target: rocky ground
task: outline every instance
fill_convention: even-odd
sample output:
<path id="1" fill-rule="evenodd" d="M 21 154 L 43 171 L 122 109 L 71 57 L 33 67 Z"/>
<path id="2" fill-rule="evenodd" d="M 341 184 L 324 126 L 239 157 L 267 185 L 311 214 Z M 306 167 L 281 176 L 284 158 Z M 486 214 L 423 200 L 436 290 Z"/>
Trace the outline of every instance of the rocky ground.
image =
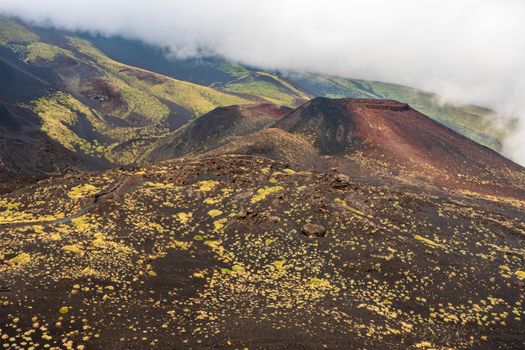
<path id="1" fill-rule="evenodd" d="M 0 197 L 0 344 L 7 349 L 320 349 L 523 349 L 525 345 L 525 204 L 522 200 L 425 187 L 377 178 L 368 180 L 340 170 L 314 172 L 256 156 L 220 156 L 201 159 L 179 159 L 152 167 L 64 176 L 50 179 Z"/>

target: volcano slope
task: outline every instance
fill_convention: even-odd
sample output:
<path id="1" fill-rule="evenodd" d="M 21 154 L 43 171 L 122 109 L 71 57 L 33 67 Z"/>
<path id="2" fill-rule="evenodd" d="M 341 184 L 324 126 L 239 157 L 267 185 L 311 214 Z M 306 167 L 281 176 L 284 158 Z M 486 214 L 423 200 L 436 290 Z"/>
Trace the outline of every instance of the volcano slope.
<path id="1" fill-rule="evenodd" d="M 305 104 L 286 117 L 281 119 L 275 126 L 302 137 L 315 147 L 321 154 L 341 157 L 351 161 L 358 168 L 365 167 L 371 174 L 392 176 L 396 176 L 400 179 L 419 180 L 452 189 L 468 190 L 483 193 L 525 198 L 524 186 L 525 180 L 523 168 L 495 152 L 464 137 L 411 108 L 409 105 L 391 100 L 347 99 L 336 99 L 316 98 Z"/>
<path id="2" fill-rule="evenodd" d="M 4 348 L 153 349 L 522 349 L 525 345 L 525 211 L 523 169 L 440 126 L 424 122 L 424 117 L 404 105 L 388 100 L 371 106 L 361 101 L 317 99 L 305 105 L 276 123 L 284 131 L 271 128 L 228 139 L 230 143 L 200 152 L 197 157 L 184 157 L 151 166 L 58 176 L 0 196 L 0 341 Z M 490 186 L 463 176 L 444 181 L 459 169 L 490 182 Z M 433 170 L 418 176 L 426 163 L 442 165 L 443 173 Z M 400 143 L 415 158 L 396 151 L 396 141 Z M 389 137 L 374 137 L 376 127 Z M 478 174 L 484 164 L 487 174 Z"/>
<path id="3" fill-rule="evenodd" d="M 2 169 L 0 173 L 0 192 L 8 191 L 41 178 L 41 173 L 57 173 L 69 168 L 86 169 L 85 160 L 50 138 L 44 133 L 39 130 L 40 124 L 36 115 L 28 109 L 10 104 L 0 103 L 0 165 Z"/>
<path id="4" fill-rule="evenodd" d="M 184 156 L 199 155 L 229 142 L 232 138 L 245 136 L 273 125 L 276 121 L 290 113 L 291 109 L 270 104 L 259 104 L 261 105 L 241 106 L 237 105 L 217 108 L 155 142 L 151 148 L 139 159 L 140 163 L 148 164 Z"/>

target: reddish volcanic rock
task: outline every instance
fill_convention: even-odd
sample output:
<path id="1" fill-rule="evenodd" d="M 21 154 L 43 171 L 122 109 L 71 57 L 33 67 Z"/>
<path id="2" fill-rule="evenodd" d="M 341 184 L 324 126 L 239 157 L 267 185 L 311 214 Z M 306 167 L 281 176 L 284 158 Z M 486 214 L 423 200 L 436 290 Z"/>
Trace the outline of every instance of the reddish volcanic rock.
<path id="1" fill-rule="evenodd" d="M 525 198 L 523 187 L 525 176 L 523 168 L 493 151 L 472 141 L 413 109 L 406 104 L 391 100 L 345 99 L 332 100 L 324 98 L 317 98 L 299 108 L 276 124 L 280 128 L 301 136 L 307 140 L 323 154 L 339 156 L 358 161 L 362 164 L 390 171 L 394 169 L 403 173 L 408 173 L 414 177 L 423 177 L 438 185 L 490 194 L 501 194 L 516 197 Z"/>
<path id="2" fill-rule="evenodd" d="M 274 105 L 269 103 L 245 107 L 242 109 L 249 114 L 256 115 L 263 115 L 277 119 L 281 119 L 293 111 L 293 109 L 287 107 Z"/>

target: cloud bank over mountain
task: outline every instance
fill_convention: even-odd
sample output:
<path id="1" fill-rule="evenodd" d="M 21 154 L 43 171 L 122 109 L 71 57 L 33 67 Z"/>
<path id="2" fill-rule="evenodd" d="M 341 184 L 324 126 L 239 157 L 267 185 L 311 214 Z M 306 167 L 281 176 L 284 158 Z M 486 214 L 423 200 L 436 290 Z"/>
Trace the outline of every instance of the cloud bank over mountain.
<path id="1" fill-rule="evenodd" d="M 145 1 L 113 0 L 109 1 L 93 0 L 1 0 L 0 13 L 11 15 L 36 24 L 70 30 L 88 31 L 110 36 L 117 35 L 142 41 L 167 48 L 172 55 L 182 57 L 216 54 L 244 63 L 274 69 L 317 72 L 348 77 L 395 82 L 433 91 L 450 101 L 483 105 L 519 119 L 519 126 L 505 147 L 505 153 L 525 165 L 525 6 L 522 0 L 344 0 L 272 0 L 258 1 L 236 0 L 153 0 Z"/>

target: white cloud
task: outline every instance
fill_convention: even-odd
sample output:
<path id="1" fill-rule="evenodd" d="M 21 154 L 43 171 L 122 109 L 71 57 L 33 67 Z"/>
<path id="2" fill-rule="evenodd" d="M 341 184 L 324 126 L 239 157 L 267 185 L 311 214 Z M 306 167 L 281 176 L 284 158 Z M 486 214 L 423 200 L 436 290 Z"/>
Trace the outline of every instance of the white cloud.
<path id="1" fill-rule="evenodd" d="M 525 1 L 521 0 L 254 0 L 103 0 L 1 0 L 0 12 L 21 17 L 26 20 L 71 30 L 88 30 L 110 35 L 116 34 L 169 48 L 174 55 L 191 56 L 203 51 L 219 54 L 238 61 L 267 68 L 305 70 L 345 76 L 401 83 L 434 91 L 450 100 L 484 105 L 505 113 L 509 113 L 525 122 Z M 506 150 L 516 160 L 525 165 L 525 130 L 513 136 Z"/>

